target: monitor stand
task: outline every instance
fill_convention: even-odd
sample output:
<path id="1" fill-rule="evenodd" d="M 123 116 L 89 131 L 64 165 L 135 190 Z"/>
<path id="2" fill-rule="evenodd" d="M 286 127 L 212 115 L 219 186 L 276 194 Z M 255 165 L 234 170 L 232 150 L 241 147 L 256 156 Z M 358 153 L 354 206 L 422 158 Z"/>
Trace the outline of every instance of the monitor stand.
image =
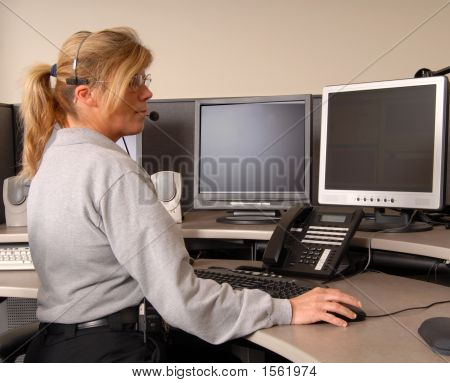
<path id="1" fill-rule="evenodd" d="M 432 230 L 433 226 L 425 222 L 418 222 L 414 220 L 415 216 L 419 216 L 422 214 L 415 214 L 418 212 L 414 210 L 401 209 L 399 215 L 391 215 L 385 214 L 385 208 L 375 208 L 374 216 L 362 220 L 358 229 L 359 231 L 374 232 L 399 233 L 418 232 Z"/>
<path id="2" fill-rule="evenodd" d="M 277 224 L 279 220 L 281 215 L 279 211 L 249 211 L 237 210 L 231 212 L 231 215 L 222 216 L 217 218 L 216 221 L 220 223 L 231 224 L 251 225 L 272 224 Z"/>

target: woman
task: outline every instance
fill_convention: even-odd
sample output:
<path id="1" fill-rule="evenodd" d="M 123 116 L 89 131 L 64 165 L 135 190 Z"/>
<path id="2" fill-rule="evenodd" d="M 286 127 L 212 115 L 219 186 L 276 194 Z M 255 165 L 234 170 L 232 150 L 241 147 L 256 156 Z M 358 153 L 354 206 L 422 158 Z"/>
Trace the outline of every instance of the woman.
<path id="1" fill-rule="evenodd" d="M 28 202 L 28 232 L 34 263 L 40 279 L 37 316 L 41 323 L 40 335 L 32 342 L 27 353 L 27 361 L 132 361 L 159 360 L 153 343 L 146 347 L 141 334 L 136 331 L 137 307 L 145 296 L 167 323 L 216 345 L 259 329 L 282 324 L 306 324 L 322 320 L 343 327 L 347 323 L 328 312 L 336 312 L 351 318 L 355 315 L 338 302 L 361 306 L 356 299 L 335 289 L 317 289 L 290 300 L 274 299 L 260 290 L 233 291 L 230 286 L 196 278 L 189 261 L 180 230 L 157 199 L 149 176 L 114 143 L 121 137 L 142 132 L 147 111 L 145 102 L 152 97 L 145 71 L 152 61 L 151 52 L 142 45 L 134 31 L 127 28 L 115 28 L 94 33 L 80 32 L 73 35 L 64 43 L 56 66 L 40 65 L 33 68 L 27 78 L 22 106 L 25 134 L 22 175 L 32 179 Z M 50 87 L 50 76 L 56 77 L 56 87 Z"/>

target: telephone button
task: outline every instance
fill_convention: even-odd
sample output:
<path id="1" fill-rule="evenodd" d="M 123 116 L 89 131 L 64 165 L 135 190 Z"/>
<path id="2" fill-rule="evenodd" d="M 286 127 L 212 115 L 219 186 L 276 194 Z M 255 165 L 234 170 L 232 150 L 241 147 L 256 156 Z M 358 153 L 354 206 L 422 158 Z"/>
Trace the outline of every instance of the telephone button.
<path id="1" fill-rule="evenodd" d="M 328 257 L 331 252 L 331 250 L 329 249 L 325 249 L 323 253 L 317 264 L 315 268 L 315 270 L 322 270 L 323 267 L 325 263 L 328 258 Z"/>
<path id="2" fill-rule="evenodd" d="M 302 243 L 311 243 L 324 245 L 337 246 L 341 245 L 342 242 L 335 242 L 320 240 L 322 241 L 317 240 L 306 239 L 302 240 Z"/>

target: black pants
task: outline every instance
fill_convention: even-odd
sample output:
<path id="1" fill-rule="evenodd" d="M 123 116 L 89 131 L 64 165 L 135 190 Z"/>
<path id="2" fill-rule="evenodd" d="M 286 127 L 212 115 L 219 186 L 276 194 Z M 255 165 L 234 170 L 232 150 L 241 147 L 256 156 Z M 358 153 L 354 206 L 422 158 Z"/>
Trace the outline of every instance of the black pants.
<path id="1" fill-rule="evenodd" d="M 152 357 L 153 349 L 144 344 L 142 334 L 134 330 L 113 331 L 107 327 L 100 327 L 96 328 L 86 329 L 76 331 L 73 337 L 63 333 L 56 334 L 42 329 L 39 334 L 31 343 L 26 353 L 25 362 L 140 362 L 144 362 L 151 361 Z"/>
<path id="2" fill-rule="evenodd" d="M 77 362 L 126 362 L 130 363 L 139 362 L 166 362 L 170 363 L 191 362 L 201 363 L 212 362 L 239 362 L 238 358 L 234 357 L 231 352 L 231 347 L 228 343 L 217 346 L 212 345 L 194 336 L 178 330 L 173 332 L 167 345 L 149 341 L 144 343 L 142 333 L 132 330 L 112 331 L 108 326 L 88 329 L 79 330 L 71 334 L 60 333 L 56 334 L 46 330 L 41 330 L 38 336 L 31 342 L 26 353 L 25 362 L 31 363 L 60 362 L 72 363 Z"/>

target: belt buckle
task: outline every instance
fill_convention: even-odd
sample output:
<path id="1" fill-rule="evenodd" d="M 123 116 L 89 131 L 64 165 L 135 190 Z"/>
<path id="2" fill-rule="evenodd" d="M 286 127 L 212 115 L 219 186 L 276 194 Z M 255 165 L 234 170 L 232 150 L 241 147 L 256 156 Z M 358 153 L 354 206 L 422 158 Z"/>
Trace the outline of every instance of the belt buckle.
<path id="1" fill-rule="evenodd" d="M 95 320 L 77 324 L 77 330 L 81 330 L 90 328 L 94 328 L 99 327 L 108 326 L 108 321 L 105 319 L 103 318 Z"/>

